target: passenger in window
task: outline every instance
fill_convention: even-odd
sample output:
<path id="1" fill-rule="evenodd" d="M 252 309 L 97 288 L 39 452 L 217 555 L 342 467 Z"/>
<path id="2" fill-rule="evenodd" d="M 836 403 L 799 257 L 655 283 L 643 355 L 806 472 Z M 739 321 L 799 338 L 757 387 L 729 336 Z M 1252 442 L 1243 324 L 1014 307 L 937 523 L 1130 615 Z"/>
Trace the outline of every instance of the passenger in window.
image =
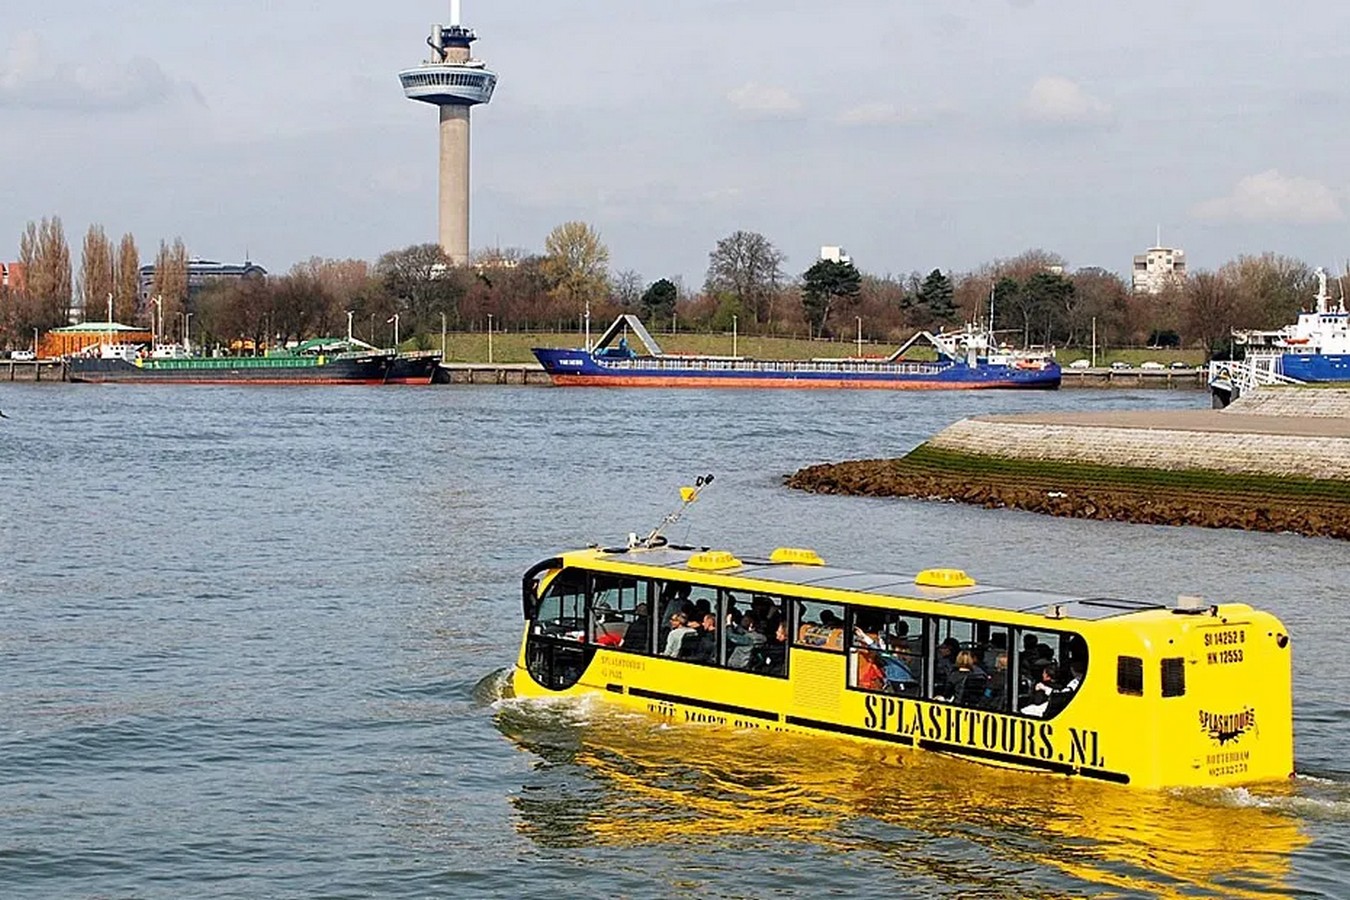
<path id="1" fill-rule="evenodd" d="M 687 635 L 695 634 L 696 630 L 688 624 L 688 619 L 684 613 L 678 611 L 669 618 L 670 628 L 663 652 L 664 657 L 679 658 L 682 645 Z"/>
<path id="2" fill-rule="evenodd" d="M 650 652 L 650 620 L 647 603 L 643 602 L 638 604 L 634 611 L 635 616 L 625 633 L 620 646 L 625 649 L 635 650 L 641 652 Z"/>
<path id="3" fill-rule="evenodd" d="M 1009 658 L 1007 652 L 1001 652 L 995 657 L 992 668 L 988 672 L 989 676 L 984 693 L 985 699 L 984 706 L 989 709 L 1002 709 L 1005 705 L 1007 674 L 1007 670 Z"/>
<path id="4" fill-rule="evenodd" d="M 771 634 L 762 651 L 764 663 L 763 670 L 770 674 L 781 675 L 784 670 L 786 653 L 787 631 L 786 622 L 780 619 Z"/>
<path id="5" fill-rule="evenodd" d="M 1019 663 L 1021 671 L 1025 672 L 1030 672 L 1032 666 L 1036 660 L 1036 651 L 1039 641 L 1035 634 L 1028 633 L 1023 635 L 1022 649 L 1019 655 Z"/>
<path id="6" fill-rule="evenodd" d="M 694 616 L 690 618 L 691 623 L 701 623 L 704 617 L 711 614 L 711 606 L 710 601 L 706 598 L 700 598 L 694 605 Z"/>
<path id="7" fill-rule="evenodd" d="M 1052 696 L 1057 690 L 1055 683 L 1058 676 L 1057 666 L 1050 664 L 1042 668 L 1040 680 L 1034 686 L 1028 703 L 1019 710 L 1026 715 L 1040 717 L 1044 716 Z"/>
<path id="8" fill-rule="evenodd" d="M 935 669 L 935 683 L 945 684 L 955 667 L 955 658 L 960 651 L 960 645 L 957 639 L 949 636 L 938 645 Z"/>
<path id="9" fill-rule="evenodd" d="M 767 639 L 759 630 L 759 624 L 752 613 L 746 613 L 739 625 L 734 625 L 728 629 L 726 637 L 728 645 L 735 648 L 729 653 L 727 664 L 729 668 L 740 669 L 749 669 L 754 649 L 765 646 Z"/>
<path id="10" fill-rule="evenodd" d="M 690 658 L 700 662 L 715 662 L 717 654 L 717 618 L 712 612 L 708 612 L 701 621 L 697 640 L 692 651 Z"/>
<path id="11" fill-rule="evenodd" d="M 943 694 L 945 700 L 966 705 L 975 705 L 984 699 L 984 690 L 988 680 L 986 673 L 978 666 L 974 652 L 970 650 L 960 650 L 956 655 L 953 668 L 949 674 Z"/>
<path id="12" fill-rule="evenodd" d="M 676 612 L 684 612 L 688 619 L 688 613 L 685 609 L 686 605 L 692 606 L 689 600 L 691 585 L 679 583 L 671 583 L 666 586 L 663 596 L 664 603 L 663 608 L 662 621 L 667 621 Z"/>
<path id="13" fill-rule="evenodd" d="M 1080 686 L 1085 673 L 1082 661 L 1077 658 L 1073 658 L 1069 664 L 1070 676 L 1063 689 L 1068 692 L 1075 692 Z"/>

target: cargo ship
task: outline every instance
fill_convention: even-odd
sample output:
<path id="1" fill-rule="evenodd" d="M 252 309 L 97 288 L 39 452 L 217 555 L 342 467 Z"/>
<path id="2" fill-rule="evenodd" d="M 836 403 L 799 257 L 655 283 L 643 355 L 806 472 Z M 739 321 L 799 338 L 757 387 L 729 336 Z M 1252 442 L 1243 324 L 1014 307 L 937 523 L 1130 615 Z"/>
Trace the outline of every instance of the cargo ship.
<path id="1" fill-rule="evenodd" d="M 801 360 L 759 360 L 740 356 L 666 355 L 638 319 L 630 315 L 620 316 L 593 346 L 587 349 L 533 348 L 534 354 L 556 386 L 787 388 L 927 390 L 954 389 L 1057 389 L 1063 375 L 1051 352 L 1021 351 L 998 347 L 990 334 L 971 328 L 951 333 L 920 332 L 886 358 L 836 358 Z M 904 355 L 912 347 L 925 342 L 936 351 L 936 359 L 928 361 L 905 360 Z M 634 352 L 627 343 L 626 333 L 632 333 L 647 349 L 645 355 Z"/>
<path id="2" fill-rule="evenodd" d="M 315 339 L 292 349 L 274 351 L 262 356 L 235 356 L 203 357 L 180 353 L 162 352 L 161 347 L 147 354 L 140 345 L 105 343 L 66 358 L 71 381 L 95 383 L 229 384 L 278 385 L 302 384 L 317 385 L 356 384 L 378 385 L 386 383 L 397 356 L 392 351 L 335 349 L 332 339 Z"/>
<path id="3" fill-rule="evenodd" d="M 1319 267 L 1316 271 L 1319 287 L 1311 309 L 1299 313 L 1295 323 L 1277 331 L 1239 331 L 1234 333 L 1235 342 L 1245 347 L 1247 358 L 1265 355 L 1277 356 L 1275 371 L 1287 378 L 1310 383 L 1350 381 L 1350 313 L 1347 309 L 1343 290 L 1338 304 L 1333 307 L 1328 290 L 1328 279 L 1325 271 Z"/>

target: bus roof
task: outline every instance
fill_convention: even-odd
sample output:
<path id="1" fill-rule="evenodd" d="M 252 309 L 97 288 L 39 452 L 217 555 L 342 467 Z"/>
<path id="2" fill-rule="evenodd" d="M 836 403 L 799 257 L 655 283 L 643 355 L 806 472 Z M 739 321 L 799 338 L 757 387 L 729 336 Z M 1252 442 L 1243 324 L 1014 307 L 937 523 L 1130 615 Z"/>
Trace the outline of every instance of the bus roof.
<path id="1" fill-rule="evenodd" d="M 976 584 L 966 587 L 933 587 L 916 584 L 916 574 L 866 572 L 833 566 L 775 563 L 766 558 L 742 557 L 739 565 L 713 571 L 691 568 L 688 561 L 703 548 L 667 546 L 656 548 L 596 548 L 567 556 L 572 558 L 589 556 L 597 561 L 671 570 L 700 577 L 709 575 L 751 580 L 810 589 L 856 592 L 883 598 L 959 604 L 963 606 L 1067 619 L 1098 620 L 1130 614 L 1168 609 L 1164 604 L 1153 602 L 1068 595 L 1036 590 L 1014 589 Z"/>

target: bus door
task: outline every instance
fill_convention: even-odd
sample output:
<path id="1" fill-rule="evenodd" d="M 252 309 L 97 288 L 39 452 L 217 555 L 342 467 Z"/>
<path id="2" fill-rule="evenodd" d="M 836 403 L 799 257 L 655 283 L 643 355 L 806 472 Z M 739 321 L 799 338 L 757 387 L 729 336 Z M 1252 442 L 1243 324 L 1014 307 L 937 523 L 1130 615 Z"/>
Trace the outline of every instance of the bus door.
<path id="1" fill-rule="evenodd" d="M 1286 777 L 1292 768 L 1292 736 L 1287 725 L 1291 716 L 1291 685 L 1289 640 L 1279 622 L 1267 614 L 1249 612 L 1243 616 L 1196 615 L 1187 631 L 1186 652 L 1163 655 L 1159 675 L 1163 707 L 1176 735 L 1184 736 L 1191 755 L 1191 765 L 1199 768 L 1207 779 Z"/>
<path id="2" fill-rule="evenodd" d="M 586 572 L 576 569 L 564 569 L 539 593 L 539 578 L 544 572 L 539 565 L 525 575 L 523 588 L 528 628 L 525 651 L 526 669 L 535 682 L 546 689 L 562 691 L 575 685 L 587 668 L 595 651 L 595 645 L 588 638 L 588 609 Z"/>

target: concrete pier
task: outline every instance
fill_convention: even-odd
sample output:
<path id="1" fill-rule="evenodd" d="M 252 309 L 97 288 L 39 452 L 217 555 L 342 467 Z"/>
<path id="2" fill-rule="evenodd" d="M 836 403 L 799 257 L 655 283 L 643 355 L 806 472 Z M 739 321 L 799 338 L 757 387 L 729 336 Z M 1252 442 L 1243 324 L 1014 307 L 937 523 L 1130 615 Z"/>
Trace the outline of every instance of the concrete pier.
<path id="1" fill-rule="evenodd" d="M 538 363 L 504 364 L 472 363 L 442 363 L 435 379 L 437 383 L 462 384 L 527 385 L 551 385 L 551 380 Z"/>
<path id="2" fill-rule="evenodd" d="M 69 374 L 65 361 L 58 359 L 28 361 L 10 360 L 0 360 L 0 381 L 21 382 L 60 382 L 69 380 Z"/>

